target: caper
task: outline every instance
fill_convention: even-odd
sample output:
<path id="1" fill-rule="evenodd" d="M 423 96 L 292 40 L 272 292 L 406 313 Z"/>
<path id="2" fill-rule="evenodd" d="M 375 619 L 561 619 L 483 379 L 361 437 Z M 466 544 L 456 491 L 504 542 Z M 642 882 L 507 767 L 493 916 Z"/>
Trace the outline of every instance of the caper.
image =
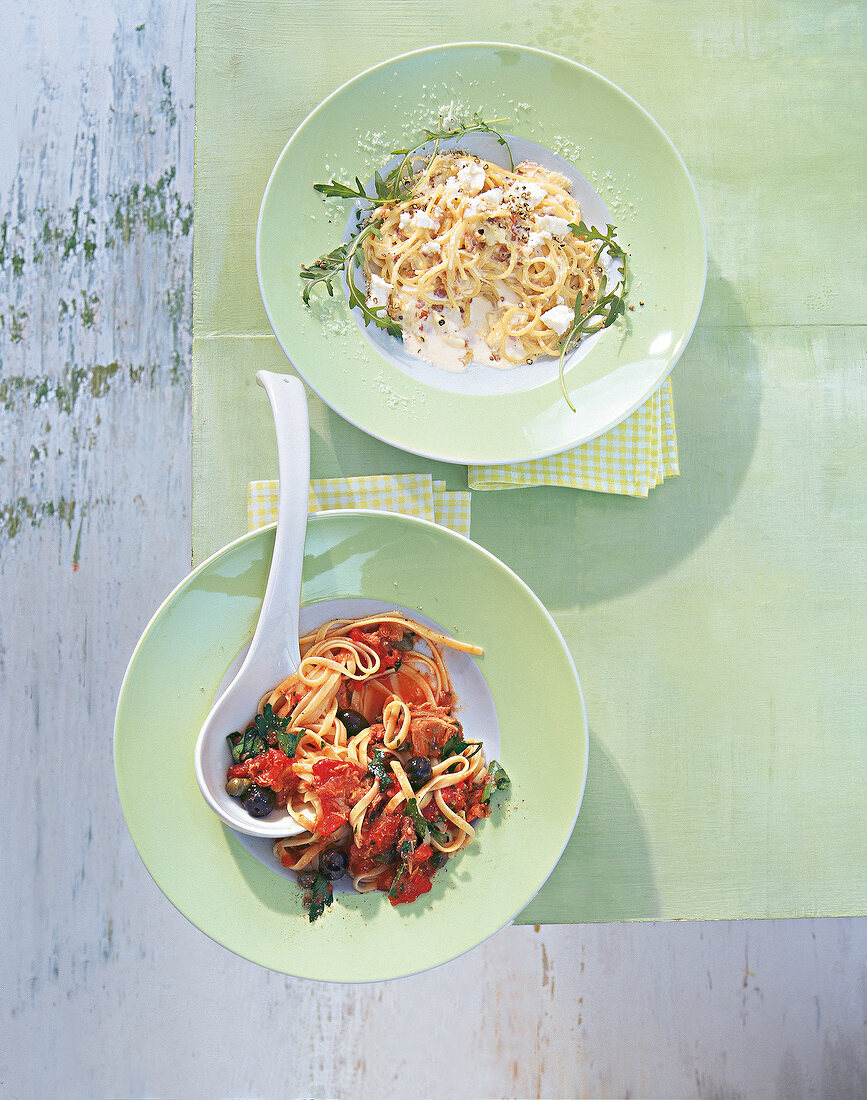
<path id="1" fill-rule="evenodd" d="M 243 777 L 235 777 L 228 780 L 225 787 L 226 791 L 231 797 L 240 798 L 247 792 L 251 784 L 251 779 Z"/>

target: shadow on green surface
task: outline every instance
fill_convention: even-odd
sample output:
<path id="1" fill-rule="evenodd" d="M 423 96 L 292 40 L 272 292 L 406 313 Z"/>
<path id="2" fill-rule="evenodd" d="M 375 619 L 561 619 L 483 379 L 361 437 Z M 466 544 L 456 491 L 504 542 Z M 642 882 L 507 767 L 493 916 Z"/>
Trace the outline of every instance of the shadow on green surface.
<path id="1" fill-rule="evenodd" d="M 515 924 L 558 923 L 588 923 L 596 921 L 620 921 L 656 918 L 661 914 L 646 831 L 623 772 L 591 731 L 587 788 L 574 831 L 551 876 L 533 900 L 515 919 Z"/>
<path id="2" fill-rule="evenodd" d="M 729 512 L 748 471 L 758 435 L 761 397 L 760 362 L 752 334 L 735 290 L 710 263 L 704 317 L 725 317 L 725 325 L 700 323 L 672 376 L 681 475 L 652 490 L 646 500 L 565 488 L 538 488 L 473 494 L 473 537 L 516 571 L 550 610 L 593 606 L 637 589 L 687 557 Z M 516 526 L 521 532 L 533 532 L 532 538 L 515 539 Z"/>

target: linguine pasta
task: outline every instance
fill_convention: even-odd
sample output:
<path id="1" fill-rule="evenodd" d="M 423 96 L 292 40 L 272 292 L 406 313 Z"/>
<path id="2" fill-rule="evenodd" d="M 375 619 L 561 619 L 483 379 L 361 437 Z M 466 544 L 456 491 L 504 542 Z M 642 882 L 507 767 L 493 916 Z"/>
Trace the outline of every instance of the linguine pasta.
<path id="1" fill-rule="evenodd" d="M 574 234 L 571 227 L 581 222 L 581 210 L 565 177 L 526 160 L 511 171 L 466 152 L 437 153 L 416 165 L 408 198 L 379 205 L 371 214 L 380 226 L 363 240 L 363 262 L 368 281 L 368 306 L 382 307 L 400 324 L 407 349 L 447 369 L 465 370 L 473 359 L 502 368 L 559 354 L 564 334 L 571 328 L 576 315 L 594 307 L 603 273 L 598 264 L 598 243 Z"/>
<path id="2" fill-rule="evenodd" d="M 312 920 L 331 899 L 331 881 L 348 872 L 357 891 L 385 890 L 393 904 L 411 901 L 429 890 L 434 873 L 475 837 L 474 821 L 489 816 L 492 790 L 508 785 L 508 777 L 496 761 L 487 766 L 480 741 L 465 741 L 443 652 L 444 647 L 480 655 L 481 648 L 455 640 L 396 612 L 355 620 L 330 620 L 301 639 L 301 659 L 297 671 L 261 699 L 255 725 L 228 738 L 235 762 L 228 770 L 228 784 L 245 785 L 242 800 L 267 788 L 272 805 L 283 806 L 303 832 L 275 841 L 274 856 L 312 890 L 310 914 Z"/>

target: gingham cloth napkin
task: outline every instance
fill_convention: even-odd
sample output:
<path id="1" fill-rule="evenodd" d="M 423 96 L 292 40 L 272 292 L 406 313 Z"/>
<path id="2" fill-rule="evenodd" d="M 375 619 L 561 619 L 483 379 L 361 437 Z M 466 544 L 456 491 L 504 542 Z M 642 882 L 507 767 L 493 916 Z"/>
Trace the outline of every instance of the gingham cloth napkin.
<path id="1" fill-rule="evenodd" d="M 679 473 L 671 383 L 669 378 L 641 407 L 607 433 L 573 449 L 542 459 L 501 466 L 468 466 L 469 489 L 488 490 L 545 485 L 573 487 L 607 493 L 646 497 L 650 489 Z"/>
<path id="2" fill-rule="evenodd" d="M 346 508 L 365 508 L 408 514 L 435 522 L 467 537 L 470 533 L 470 493 L 466 491 L 448 491 L 443 481 L 434 481 L 429 474 L 395 474 L 312 480 L 310 484 L 309 512 Z M 249 483 L 247 492 L 248 530 L 253 530 L 276 520 L 278 504 L 278 480 L 264 480 Z"/>

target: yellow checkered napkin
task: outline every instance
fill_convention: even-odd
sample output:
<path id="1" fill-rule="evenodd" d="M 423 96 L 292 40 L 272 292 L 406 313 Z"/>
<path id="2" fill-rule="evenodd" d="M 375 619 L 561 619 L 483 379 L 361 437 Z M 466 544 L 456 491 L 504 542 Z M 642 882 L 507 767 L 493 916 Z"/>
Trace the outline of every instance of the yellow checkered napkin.
<path id="1" fill-rule="evenodd" d="M 403 513 L 435 522 L 467 537 L 470 533 L 470 493 L 465 491 L 447 491 L 443 481 L 434 481 L 429 474 L 398 474 L 312 480 L 310 484 L 309 512 L 346 508 L 361 508 Z M 251 481 L 247 491 L 248 531 L 277 520 L 279 482 L 275 480 Z"/>
<path id="2" fill-rule="evenodd" d="M 469 466 L 468 482 L 470 489 L 487 490 L 545 485 L 574 487 L 601 492 L 646 497 L 650 489 L 679 473 L 671 383 L 669 378 L 641 407 L 607 433 L 573 449 L 542 459 L 500 466 Z"/>

